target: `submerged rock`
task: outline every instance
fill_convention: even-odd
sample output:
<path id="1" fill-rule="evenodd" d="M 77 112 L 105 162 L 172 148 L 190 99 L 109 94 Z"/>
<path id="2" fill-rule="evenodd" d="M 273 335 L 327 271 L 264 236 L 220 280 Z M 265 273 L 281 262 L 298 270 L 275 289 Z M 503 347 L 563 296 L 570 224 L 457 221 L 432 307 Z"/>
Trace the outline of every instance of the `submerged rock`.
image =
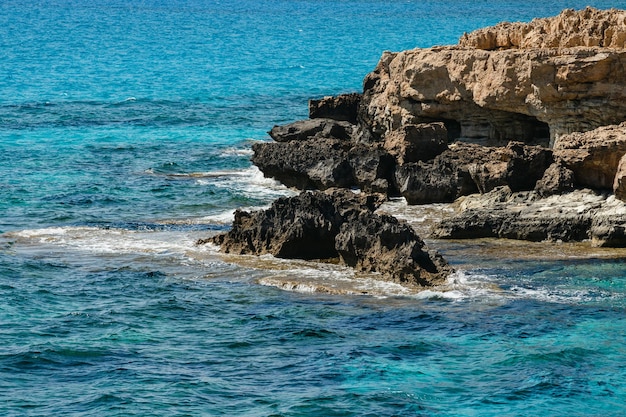
<path id="1" fill-rule="evenodd" d="M 346 190 L 333 190 L 328 192 L 304 192 L 295 197 L 277 199 L 268 210 L 252 212 L 236 211 L 232 229 L 227 233 L 198 243 L 212 242 L 220 246 L 222 251 L 227 253 L 260 255 L 268 253 L 280 258 L 315 259 L 339 258 L 343 263 L 364 272 L 378 272 L 385 279 L 405 285 L 418 287 L 441 284 L 453 270 L 441 256 L 429 250 L 421 239 L 409 225 L 390 216 L 374 214 L 374 210 L 383 200 L 375 195 L 358 195 Z"/>

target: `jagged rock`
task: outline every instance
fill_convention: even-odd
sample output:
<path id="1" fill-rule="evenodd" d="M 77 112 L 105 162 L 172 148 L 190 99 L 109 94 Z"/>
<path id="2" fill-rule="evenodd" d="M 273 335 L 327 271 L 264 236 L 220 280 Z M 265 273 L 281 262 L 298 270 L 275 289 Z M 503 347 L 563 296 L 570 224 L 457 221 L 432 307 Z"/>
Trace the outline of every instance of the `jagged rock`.
<path id="1" fill-rule="evenodd" d="M 318 100 L 309 100 L 309 115 L 310 119 L 324 118 L 328 118 L 341 121 L 346 121 L 353 124 L 357 123 L 358 106 L 359 106 L 361 99 L 361 94 L 355 93 L 350 93 L 337 96 L 328 96 Z"/>
<path id="2" fill-rule="evenodd" d="M 453 270 L 442 257 L 434 252 L 429 252 L 424 243 L 408 224 L 389 216 L 381 216 L 374 213 L 374 209 L 382 202 L 381 196 L 358 194 L 345 190 L 333 190 L 329 192 L 304 192 L 295 197 L 277 199 L 269 209 L 250 213 L 238 210 L 231 231 L 207 240 L 200 240 L 199 244 L 210 242 L 220 245 L 222 251 L 227 253 L 260 255 L 269 254 L 283 258 L 316 259 L 339 258 L 345 264 L 367 272 L 379 272 L 383 278 L 410 286 L 427 286 L 440 284 Z"/>
<path id="3" fill-rule="evenodd" d="M 616 198 L 626 201 L 626 153 L 621 159 L 618 166 L 614 181 L 613 188 Z"/>
<path id="4" fill-rule="evenodd" d="M 555 158 L 574 172 L 575 180 L 578 186 L 600 189 L 613 189 L 620 159 L 626 154 L 626 122 L 618 125 L 605 126 L 583 133 L 574 133 L 560 137 L 554 146 Z"/>
<path id="5" fill-rule="evenodd" d="M 268 133 L 276 142 L 301 141 L 315 138 L 319 139 L 324 138 L 331 138 L 343 140 L 350 140 L 353 133 L 354 126 L 347 122 L 343 122 L 330 119 L 307 119 L 280 126 L 276 125 Z"/>
<path id="6" fill-rule="evenodd" d="M 396 169 L 394 179 L 398 190 L 410 205 L 446 202 L 451 202 L 460 196 L 479 192 L 468 171 L 454 159 L 449 159 L 445 157 L 437 158 L 429 163 L 420 162 L 404 164 Z"/>
<path id="7" fill-rule="evenodd" d="M 335 238 L 348 215 L 353 212 L 368 211 L 372 212 L 379 203 L 375 196 L 358 195 L 346 190 L 335 190 L 331 193 L 315 192 L 304 192 L 297 196 L 289 198 L 285 197 L 275 200 L 269 209 L 254 212 L 236 211 L 232 229 L 227 233 L 216 237 L 211 240 L 221 246 L 221 250 L 226 253 L 259 255 L 270 254 L 282 258 L 317 259 L 334 258 L 338 256 L 335 246 Z"/>
<path id="8" fill-rule="evenodd" d="M 355 185 L 352 168 L 348 159 L 349 143 L 335 139 L 312 139 L 304 141 L 257 143 L 252 146 L 254 153 L 251 161 L 268 177 L 274 178 L 287 186 L 302 189 L 326 189 L 334 187 L 343 187 L 348 188 Z"/>
<path id="9" fill-rule="evenodd" d="M 428 124 L 406 125 L 386 136 L 384 143 L 384 147 L 390 154 L 394 156 L 400 165 L 410 162 L 427 161 L 433 159 L 448 148 L 448 133 L 443 123 L 430 123 Z"/>
<path id="10" fill-rule="evenodd" d="M 579 12 L 572 9 L 563 10 L 558 16 L 551 18 L 535 19 L 529 23 L 512 23 L 504 22 L 492 27 L 477 30 L 469 34 L 464 34 L 459 43 L 460 46 L 470 47 L 486 50 L 508 49 L 515 48 L 523 49 L 542 48 L 598 47 L 615 48 L 624 48 L 626 44 L 626 12 L 614 9 L 608 10 L 599 10 L 589 7 Z"/>
<path id="11" fill-rule="evenodd" d="M 471 176 L 481 193 L 487 192 L 498 186 L 507 185 L 514 191 L 532 190 L 552 162 L 552 152 L 548 149 L 538 146 L 530 146 L 517 142 L 511 142 L 504 148 L 486 148 L 483 153 L 476 162 L 472 162 L 469 166 Z"/>
<path id="12" fill-rule="evenodd" d="M 300 189 L 317 189 L 324 190 L 329 188 L 338 187 L 346 188 L 357 187 L 367 192 L 379 192 L 387 194 L 391 185 L 391 179 L 395 165 L 395 161 L 386 151 L 379 147 L 342 141 L 334 139 L 313 139 L 301 141 L 258 143 L 253 145 L 254 154 L 251 161 L 268 177 L 274 178 L 288 186 Z"/>
<path id="13" fill-rule="evenodd" d="M 421 162 L 399 166 L 396 170 L 395 178 L 398 190 L 407 200 L 408 204 L 420 204 L 436 202 L 451 202 L 461 196 L 478 192 L 485 193 L 499 186 L 507 185 L 515 191 L 532 190 L 552 161 L 551 150 L 537 146 L 531 146 L 511 141 L 506 147 L 494 148 L 474 144 L 457 143 L 428 163 Z"/>
<path id="14" fill-rule="evenodd" d="M 552 163 L 546 170 L 542 178 L 536 183 L 535 190 L 542 197 L 570 192 L 574 190 L 574 172 L 558 163 Z"/>
<path id="15" fill-rule="evenodd" d="M 622 122 L 626 109 L 626 73 L 622 70 L 626 64 L 626 52 L 619 40 L 623 37 L 609 25 L 604 32 L 612 40 L 593 47 L 552 47 L 538 48 L 485 50 L 463 45 L 412 50 L 395 53 L 385 52 L 375 70 L 365 78 L 363 97 L 358 119 L 369 128 L 373 137 L 382 140 L 389 134 L 407 125 L 441 120 L 451 132 L 458 131 L 458 137 L 485 144 L 501 144 L 513 140 L 548 144 L 548 137 L 553 142 L 561 136 L 572 132 L 587 131 L 598 127 Z M 584 39 L 587 26 L 606 25 L 593 21 L 595 14 L 587 10 L 572 14 L 568 19 L 579 19 L 580 37 Z M 606 22 L 619 21 L 624 11 L 606 11 Z M 558 34 L 559 18 L 545 19 L 545 25 L 554 26 Z M 530 25 L 518 24 L 520 33 L 531 33 Z"/>
<path id="16" fill-rule="evenodd" d="M 340 231 L 335 240 L 338 253 L 343 263 L 365 272 L 379 272 L 392 281 L 406 285 L 430 286 L 436 284 L 442 284 L 447 277 L 453 270 L 437 252 L 429 252 L 424 242 L 406 222 L 402 222 L 392 216 L 375 214 L 363 211 L 342 225 Z"/>
<path id="17" fill-rule="evenodd" d="M 391 155 L 383 149 L 377 146 L 361 144 L 357 144 L 348 151 L 348 162 L 351 168 L 355 186 L 366 192 L 382 193 L 386 195 L 394 192 L 391 188 L 391 180 L 395 166 L 395 161 Z"/>

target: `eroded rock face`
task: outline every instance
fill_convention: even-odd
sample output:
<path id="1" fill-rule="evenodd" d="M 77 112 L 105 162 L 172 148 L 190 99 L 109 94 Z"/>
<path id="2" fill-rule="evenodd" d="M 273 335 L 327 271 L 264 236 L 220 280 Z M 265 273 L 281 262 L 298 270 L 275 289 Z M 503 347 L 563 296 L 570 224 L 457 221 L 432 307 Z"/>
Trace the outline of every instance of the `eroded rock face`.
<path id="1" fill-rule="evenodd" d="M 626 112 L 626 74 L 622 69 L 626 63 L 626 52 L 623 48 L 623 12 L 613 11 L 602 12 L 606 19 L 599 22 L 593 21 L 596 11 L 589 9 L 579 12 L 568 11 L 564 16 L 542 20 L 541 24 L 514 24 L 516 31 L 504 36 L 506 26 L 485 29 L 480 33 L 466 35 L 459 46 L 437 47 L 384 54 L 374 71 L 365 77 L 363 98 L 359 118 L 369 127 L 373 137 L 383 138 L 406 125 L 437 121 L 445 123 L 449 131 L 458 130 L 459 138 L 483 144 L 502 144 L 512 140 L 547 144 L 568 133 L 589 131 L 600 126 L 621 123 Z M 552 41 L 564 20 L 579 21 L 578 26 L 573 26 L 565 47 Z M 531 40 L 542 31 L 534 26 L 554 28 L 536 48 Z M 591 41 L 596 32 L 586 33 L 588 27 L 604 28 L 602 42 Z M 613 21 L 621 21 L 620 25 L 610 26 Z M 509 46 L 519 44 L 522 48 Z"/>
<path id="2" fill-rule="evenodd" d="M 329 118 L 341 121 L 346 121 L 352 124 L 356 124 L 357 122 L 358 108 L 361 101 L 361 94 L 355 93 L 350 93 L 337 96 L 328 96 L 321 99 L 313 99 L 309 101 L 309 115 L 310 119 L 325 118 Z"/>
<path id="3" fill-rule="evenodd" d="M 295 197 L 277 199 L 269 209 L 250 213 L 237 210 L 231 232 L 198 243 L 212 242 L 221 246 L 222 252 L 238 254 L 271 254 L 281 258 L 315 259 L 340 258 L 345 264 L 367 272 L 379 272 L 383 278 L 409 286 L 419 287 L 441 284 L 453 270 L 439 254 L 429 251 L 422 240 L 409 225 L 390 216 L 378 215 L 373 212 L 383 199 L 373 195 L 357 195 L 347 190 L 334 190 L 327 192 L 304 192 Z"/>
<path id="4" fill-rule="evenodd" d="M 459 46 L 488 50 L 507 49 L 516 48 L 521 49 L 552 48 L 591 47 L 622 48 L 626 47 L 626 12 L 618 10 L 599 10 L 589 7 L 579 12 L 572 9 L 566 9 L 554 18 L 535 19 L 529 23 L 511 23 L 505 22 L 492 27 L 477 30 L 460 38 Z"/>
<path id="5" fill-rule="evenodd" d="M 428 124 L 406 125 L 399 129 L 392 132 L 386 136 L 383 146 L 395 159 L 400 166 L 405 163 L 431 160 L 443 152 L 448 149 L 448 132 L 443 123 L 430 123 Z"/>
<path id="6" fill-rule="evenodd" d="M 506 185 L 515 191 L 532 190 L 552 161 L 552 154 L 551 150 L 538 146 L 525 145 L 518 142 L 511 142 L 505 147 L 486 147 L 474 144 L 456 143 L 431 161 L 405 164 L 397 168 L 395 178 L 397 188 L 410 204 L 421 204 L 437 202 L 451 202 L 462 196 L 479 192 L 484 193 L 490 191 L 496 187 Z"/>
<path id="7" fill-rule="evenodd" d="M 570 192 L 574 190 L 574 172 L 559 163 L 554 163 L 548 167 L 544 173 L 543 177 L 536 183 L 535 190 L 541 197 L 545 197 Z"/>
<path id="8" fill-rule="evenodd" d="M 613 189 L 614 183 L 620 160 L 626 153 L 626 123 L 613 126 L 606 126 L 584 133 L 574 133 L 560 137 L 554 146 L 555 158 L 565 166 L 573 171 L 578 186 L 600 189 Z"/>

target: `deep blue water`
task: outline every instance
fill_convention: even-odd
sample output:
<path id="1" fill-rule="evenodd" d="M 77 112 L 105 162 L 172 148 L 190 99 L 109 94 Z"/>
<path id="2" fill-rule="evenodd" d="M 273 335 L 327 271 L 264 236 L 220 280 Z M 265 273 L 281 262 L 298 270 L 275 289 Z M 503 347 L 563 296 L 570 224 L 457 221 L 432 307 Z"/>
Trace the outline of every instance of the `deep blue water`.
<path id="1" fill-rule="evenodd" d="M 532 249 L 494 249 L 494 242 L 434 243 L 459 270 L 447 291 L 409 292 L 335 266 L 261 259 L 222 257 L 211 247 L 195 247 L 194 240 L 227 229 L 233 209 L 259 207 L 292 192 L 265 178 L 249 163 L 252 142 L 266 139 L 271 126 L 306 117 L 308 98 L 360 90 L 363 76 L 373 69 L 382 51 L 455 43 L 463 32 L 504 20 L 517 21 L 557 14 L 563 7 L 626 7 L 626 1 L 565 1 L 553 2 L 321 0 L 265 1 L 156 0 L 36 1 L 4 0 L 0 10 L 0 416 L 197 416 L 526 416 L 622 416 L 626 412 L 626 256 L 599 250 L 586 258 L 568 246 L 529 244 Z M 313 290 L 331 288 L 340 294 L 323 294 Z"/>

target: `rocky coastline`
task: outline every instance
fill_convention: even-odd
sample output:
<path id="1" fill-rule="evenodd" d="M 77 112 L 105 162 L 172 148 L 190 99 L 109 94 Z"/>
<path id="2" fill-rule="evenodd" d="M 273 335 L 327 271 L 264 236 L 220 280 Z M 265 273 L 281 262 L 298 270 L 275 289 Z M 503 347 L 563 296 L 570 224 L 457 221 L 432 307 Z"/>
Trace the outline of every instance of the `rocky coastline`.
<path id="1" fill-rule="evenodd" d="M 252 161 L 266 176 L 303 191 L 299 197 L 278 200 L 266 211 L 254 213 L 237 212 L 231 232 L 211 239 L 226 252 L 261 254 L 308 259 L 333 258 L 364 271 L 377 271 L 391 281 L 418 286 L 437 285 L 453 269 L 438 255 L 428 249 L 408 225 L 389 216 L 373 213 L 378 200 L 402 196 L 409 204 L 450 203 L 456 212 L 440 220 L 431 237 L 441 239 L 503 238 L 536 241 L 590 241 L 593 246 L 626 247 L 626 72 L 626 11 L 587 8 L 579 11 L 565 10 L 559 15 L 526 23 L 504 23 L 463 35 L 458 45 L 384 53 L 374 71 L 365 77 L 362 92 L 309 101 L 309 119 L 274 127 L 269 133 L 273 141 L 254 144 Z M 359 195 L 345 189 L 360 189 Z"/>

